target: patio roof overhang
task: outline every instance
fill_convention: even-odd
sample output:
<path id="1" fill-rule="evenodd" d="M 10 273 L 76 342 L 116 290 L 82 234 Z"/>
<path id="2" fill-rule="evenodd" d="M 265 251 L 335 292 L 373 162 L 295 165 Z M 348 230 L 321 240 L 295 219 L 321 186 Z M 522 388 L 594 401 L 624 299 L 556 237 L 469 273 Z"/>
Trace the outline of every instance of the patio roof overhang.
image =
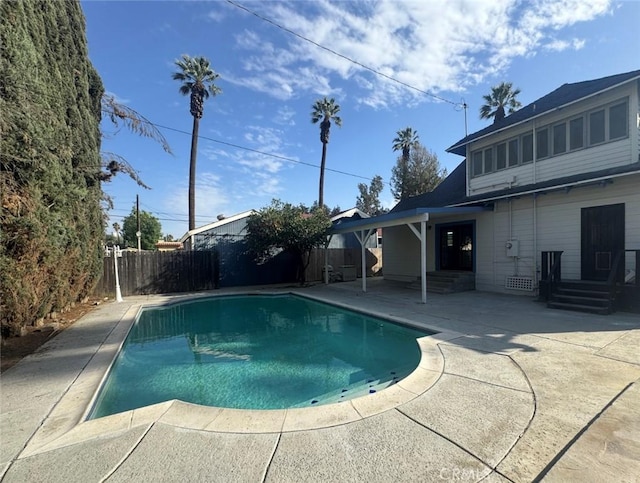
<path id="1" fill-rule="evenodd" d="M 426 239 L 427 231 L 426 222 L 430 220 L 430 216 L 479 213 L 493 208 L 484 206 L 463 207 L 427 207 L 408 210 L 340 223 L 329 229 L 329 238 L 335 234 L 351 233 L 355 234 L 361 246 L 362 268 L 362 290 L 366 293 L 366 257 L 365 244 L 369 237 L 379 228 L 385 228 L 394 226 L 407 225 L 420 241 L 421 249 L 421 262 L 422 302 L 426 304 Z M 325 283 L 328 283 L 327 259 L 325 250 Z M 419 230 L 414 225 L 419 222 Z"/>

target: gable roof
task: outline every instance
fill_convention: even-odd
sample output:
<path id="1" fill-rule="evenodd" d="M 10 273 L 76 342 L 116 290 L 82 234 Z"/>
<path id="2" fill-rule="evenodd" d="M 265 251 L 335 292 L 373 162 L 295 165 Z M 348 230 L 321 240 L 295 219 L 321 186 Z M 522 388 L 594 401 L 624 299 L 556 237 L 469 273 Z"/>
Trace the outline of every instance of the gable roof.
<path id="1" fill-rule="evenodd" d="M 335 223 L 340 221 L 344 219 L 356 219 L 367 218 L 371 216 L 355 207 L 348 210 L 343 211 L 331 218 L 331 222 Z"/>
<path id="2" fill-rule="evenodd" d="M 256 211 L 253 210 L 249 210 L 222 219 L 212 223 L 199 227 L 187 232 L 181 237 L 179 241 L 183 243 L 192 236 L 214 228 L 216 228 L 241 219 L 249 216 Z"/>
<path id="3" fill-rule="evenodd" d="M 445 151 L 464 156 L 466 155 L 466 145 L 473 141 L 531 119 L 553 110 L 610 89 L 640 77 L 640 70 L 634 71 L 582 82 L 564 84 L 552 92 L 540 98 L 501 120 L 460 140 Z"/>
<path id="4" fill-rule="evenodd" d="M 452 205 L 463 201 L 466 194 L 466 160 L 458 165 L 433 191 L 429 192 L 402 200 L 390 211 L 392 213 L 404 211 L 416 208 L 431 207 L 442 207 Z"/>

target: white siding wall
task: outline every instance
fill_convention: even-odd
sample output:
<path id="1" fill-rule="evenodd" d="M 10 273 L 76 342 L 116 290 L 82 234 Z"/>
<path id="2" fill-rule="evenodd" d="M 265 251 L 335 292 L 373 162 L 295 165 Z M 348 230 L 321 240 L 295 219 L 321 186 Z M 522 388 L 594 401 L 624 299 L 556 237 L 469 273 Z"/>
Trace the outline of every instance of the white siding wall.
<path id="1" fill-rule="evenodd" d="M 416 280 L 420 274 L 420 245 L 418 239 L 406 225 L 391 227 L 383 229 L 383 271 L 385 279 L 410 282 Z"/>
<path id="2" fill-rule="evenodd" d="M 640 175 L 615 178 L 612 184 L 575 188 L 568 192 L 560 191 L 537 196 L 536 229 L 534 231 L 534 198 L 530 195 L 511 201 L 511 223 L 509 201 L 496 202 L 493 212 L 480 213 L 473 217 L 463 216 L 431 219 L 427 224 L 434 227 L 427 232 L 428 270 L 435 270 L 435 224 L 475 219 L 476 227 L 475 253 L 476 259 L 476 286 L 477 290 L 533 295 L 533 293 L 505 289 L 505 278 L 513 275 L 537 278 L 542 251 L 562 250 L 562 276 L 567 279 L 580 279 L 581 208 L 620 203 L 625 203 L 625 248 L 630 249 L 640 249 Z M 392 280 L 415 281 L 420 274 L 420 255 L 418 238 L 405 226 L 384 229 L 384 277 Z M 506 245 L 507 240 L 519 240 L 519 257 L 507 257 Z M 534 256 L 534 232 L 536 236 Z"/>
<path id="3" fill-rule="evenodd" d="M 564 120 L 625 97 L 629 97 L 629 137 L 624 139 L 578 150 L 562 155 L 549 157 L 527 164 L 505 169 L 489 174 L 469 178 L 468 195 L 475 195 L 509 187 L 511 182 L 514 187 L 576 174 L 629 164 L 638 162 L 638 147 L 640 142 L 638 114 L 640 110 L 639 87 L 636 83 L 620 87 L 586 100 L 548 114 L 529 122 L 470 144 L 467 150 L 467 159 L 471 160 L 471 152 L 511 139 L 534 129 L 534 124 L 536 129 Z M 469 161 L 467 169 L 471 169 L 471 161 Z"/>

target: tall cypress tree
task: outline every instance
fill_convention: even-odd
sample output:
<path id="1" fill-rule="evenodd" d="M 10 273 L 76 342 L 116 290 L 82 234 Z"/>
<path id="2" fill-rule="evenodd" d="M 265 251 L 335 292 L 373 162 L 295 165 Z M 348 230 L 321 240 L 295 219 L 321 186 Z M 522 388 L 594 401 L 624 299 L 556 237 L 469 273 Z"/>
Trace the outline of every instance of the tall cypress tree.
<path id="1" fill-rule="evenodd" d="M 97 279 L 101 265 L 101 245 L 104 223 L 100 202 L 102 195 L 99 179 L 100 169 L 100 103 L 104 90 L 99 76 L 89 60 L 85 32 L 85 22 L 79 2 L 72 0 L 51 2 L 25 0 L 0 2 L 0 110 L 3 114 L 0 120 L 0 281 L 0 315 L 3 335 L 15 333 L 53 310 L 59 310 L 89 293 Z"/>

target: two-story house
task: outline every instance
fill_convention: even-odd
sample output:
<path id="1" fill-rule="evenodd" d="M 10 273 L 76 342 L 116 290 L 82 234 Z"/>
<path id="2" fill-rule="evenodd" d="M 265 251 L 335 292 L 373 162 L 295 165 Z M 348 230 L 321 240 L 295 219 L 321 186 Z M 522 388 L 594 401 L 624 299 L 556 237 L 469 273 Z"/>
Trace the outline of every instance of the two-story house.
<path id="1" fill-rule="evenodd" d="M 557 292 L 560 282 L 569 280 L 604 284 L 614 282 L 635 284 L 640 242 L 640 74 L 640 70 L 603 78 L 564 85 L 503 119 L 454 143 L 447 151 L 466 158 L 433 192 L 400 201 L 389 214 L 370 219 L 369 224 L 384 227 L 383 273 L 386 279 L 410 282 L 422 281 L 423 301 L 426 297 L 427 279 L 424 274 L 468 273 L 478 290 L 512 293 L 537 294 L 539 289 L 554 291 L 559 306 L 564 302 L 579 306 L 585 293 L 591 291 L 591 286 L 576 286 L 564 299 Z M 366 230 L 370 228 L 365 222 L 355 222 L 341 229 Z"/>

